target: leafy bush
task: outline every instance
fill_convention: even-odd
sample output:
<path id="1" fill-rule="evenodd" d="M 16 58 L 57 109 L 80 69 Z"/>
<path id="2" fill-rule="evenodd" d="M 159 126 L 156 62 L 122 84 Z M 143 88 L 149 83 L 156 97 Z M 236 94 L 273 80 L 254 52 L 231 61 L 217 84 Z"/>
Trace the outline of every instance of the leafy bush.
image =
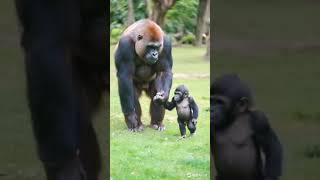
<path id="1" fill-rule="evenodd" d="M 178 1 L 172 9 L 170 9 L 166 15 L 165 25 L 164 30 L 168 33 L 174 33 L 182 31 L 185 33 L 188 32 L 194 32 L 195 30 L 197 14 L 198 3 L 200 3 L 196 0 L 185 0 L 181 1 Z"/>
<path id="2" fill-rule="evenodd" d="M 110 39 L 110 43 L 112 44 L 116 44 L 118 42 L 123 30 L 120 28 L 115 28 L 111 30 Z"/>
<path id="3" fill-rule="evenodd" d="M 184 32 L 182 33 L 190 32 L 194 32 L 196 24 L 199 0 L 184 0 L 182 1 L 177 1 L 175 5 L 168 11 L 165 18 L 165 24 L 163 28 L 166 33 L 171 33 Z M 128 4 L 127 0 L 110 0 L 110 29 L 115 28 L 119 25 L 124 26 L 127 21 L 128 11 Z M 148 18 L 148 14 L 146 5 L 144 1 L 134 0 L 134 8 L 135 20 L 138 20 Z M 150 3 L 152 1 L 147 1 Z"/>
<path id="4" fill-rule="evenodd" d="M 195 39 L 195 35 L 194 35 L 190 33 L 190 34 L 184 36 L 181 41 L 183 45 L 184 44 L 193 44 L 196 38 Z"/>

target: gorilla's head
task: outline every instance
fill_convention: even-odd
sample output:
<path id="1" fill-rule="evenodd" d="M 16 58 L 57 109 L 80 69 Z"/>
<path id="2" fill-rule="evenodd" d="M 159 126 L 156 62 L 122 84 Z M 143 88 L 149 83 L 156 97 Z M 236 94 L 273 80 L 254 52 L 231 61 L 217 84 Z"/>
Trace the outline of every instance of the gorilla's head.
<path id="1" fill-rule="evenodd" d="M 183 100 L 183 99 L 188 97 L 189 93 L 189 92 L 186 86 L 182 85 L 180 85 L 175 89 L 174 96 L 174 101 L 179 102 Z"/>
<path id="2" fill-rule="evenodd" d="M 228 74 L 220 77 L 216 79 L 213 83 L 211 87 L 210 96 L 210 101 L 211 107 L 210 111 L 212 124 L 216 127 L 223 127 L 227 125 L 233 121 L 236 116 L 240 113 L 248 112 L 253 103 L 253 100 L 251 91 L 249 87 L 242 81 L 240 79 L 237 75 L 232 74 Z"/>

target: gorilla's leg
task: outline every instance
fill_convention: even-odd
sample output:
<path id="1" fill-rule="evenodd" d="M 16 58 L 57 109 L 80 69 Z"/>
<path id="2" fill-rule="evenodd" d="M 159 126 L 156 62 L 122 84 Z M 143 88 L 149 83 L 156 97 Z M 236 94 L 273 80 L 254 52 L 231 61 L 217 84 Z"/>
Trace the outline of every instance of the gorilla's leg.
<path id="1" fill-rule="evenodd" d="M 165 126 L 162 124 L 164 117 L 165 113 L 165 109 L 164 106 L 155 104 L 153 101 L 153 98 L 156 94 L 157 93 L 155 87 L 154 88 L 154 83 L 152 83 L 148 91 L 146 91 L 147 94 L 150 98 L 151 99 L 149 112 L 151 117 L 151 127 L 157 130 L 161 131 L 165 130 Z"/>
<path id="2" fill-rule="evenodd" d="M 157 105 L 151 100 L 150 105 L 150 111 L 151 121 L 151 125 L 153 128 L 158 130 L 161 131 L 165 130 L 165 126 L 162 123 L 162 122 L 164 118 L 165 112 L 165 108 L 163 106 Z"/>
<path id="3" fill-rule="evenodd" d="M 74 80 L 77 86 L 78 91 L 77 92 L 79 97 L 77 102 L 78 114 L 77 118 L 80 124 L 79 127 L 79 143 L 80 149 L 79 153 L 81 161 L 85 171 L 87 179 L 97 180 L 101 166 L 101 160 L 99 146 L 95 132 L 92 126 L 92 118 L 99 105 L 102 98 L 103 92 L 103 87 L 104 69 L 102 69 L 98 66 L 93 64 L 89 64 L 82 58 L 78 57 L 74 59 L 74 76 L 76 79 Z"/>
<path id="4" fill-rule="evenodd" d="M 187 126 L 191 134 L 194 134 L 196 130 L 196 125 L 190 120 L 189 119 Z"/>
<path id="5" fill-rule="evenodd" d="M 21 1 L 17 0 L 17 9 L 19 18 L 23 27 L 22 42 L 25 54 L 25 58 L 27 79 L 27 85 L 29 105 L 31 113 L 33 129 L 37 144 L 39 155 L 46 171 L 47 179 L 52 180 L 77 180 L 82 179 L 82 169 L 78 154 L 78 122 L 75 117 L 77 112 L 75 108 L 77 96 L 75 94 L 72 77 L 72 67 L 67 62 L 71 60 L 70 54 L 70 50 L 67 45 L 71 42 L 66 38 L 72 30 L 69 29 L 77 19 L 71 20 L 71 16 L 66 16 L 67 12 L 65 6 L 64 1 L 53 1 L 49 3 L 44 1 L 36 0 L 35 1 L 27 0 Z M 69 15 L 73 13 L 68 11 Z"/>
<path id="6" fill-rule="evenodd" d="M 142 90 L 136 87 L 135 90 L 135 95 L 134 99 L 135 103 L 135 111 L 137 116 L 138 126 L 137 131 L 142 131 L 144 130 L 144 126 L 141 120 L 142 113 L 141 106 L 139 100 L 139 96 L 140 98 L 141 92 Z"/>
<path id="7" fill-rule="evenodd" d="M 183 120 L 179 119 L 178 120 L 179 128 L 181 136 L 184 137 L 186 136 L 186 127 L 184 126 L 186 126 Z"/>
<path id="8" fill-rule="evenodd" d="M 80 145 L 80 158 L 86 174 L 86 178 L 89 180 L 98 180 L 99 172 L 101 168 L 101 160 L 99 146 L 95 132 L 91 124 L 86 124 L 88 125 L 83 126 L 82 130 L 80 133 L 81 140 Z"/>

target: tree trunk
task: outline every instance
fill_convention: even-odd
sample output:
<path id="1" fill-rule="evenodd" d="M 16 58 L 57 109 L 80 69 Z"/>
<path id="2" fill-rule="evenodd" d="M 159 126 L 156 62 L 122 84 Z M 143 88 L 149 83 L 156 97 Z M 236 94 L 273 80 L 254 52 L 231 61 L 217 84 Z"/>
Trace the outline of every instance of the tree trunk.
<path id="1" fill-rule="evenodd" d="M 210 37 L 211 39 L 210 35 L 210 31 L 209 34 L 207 38 L 206 39 L 207 50 L 206 51 L 205 57 L 209 57 L 210 59 Z"/>
<path id="2" fill-rule="evenodd" d="M 150 19 L 151 19 L 152 7 L 152 2 L 149 1 L 151 0 L 144 0 L 147 14 L 149 16 L 146 16 Z"/>
<path id="3" fill-rule="evenodd" d="M 209 58 L 210 58 L 211 46 L 210 48 L 211 40 L 212 37 L 211 36 L 210 21 L 210 0 L 209 1 L 206 12 L 205 19 L 206 21 L 205 22 L 206 26 L 205 31 L 208 32 L 208 35 L 206 40 L 207 50 L 206 54 L 204 55 Z"/>
<path id="4" fill-rule="evenodd" d="M 196 39 L 194 43 L 194 45 L 199 46 L 202 44 L 202 34 L 204 33 L 206 18 L 207 10 L 208 12 L 210 8 L 207 7 L 210 7 L 210 0 L 199 0 L 198 13 L 197 20 L 197 24 L 195 32 Z"/>
<path id="5" fill-rule="evenodd" d="M 128 26 L 134 23 L 135 21 L 134 9 L 133 0 L 128 0 L 128 15 L 127 26 Z"/>
<path id="6" fill-rule="evenodd" d="M 168 10 L 172 8 L 175 5 L 176 1 L 177 0 L 152 0 L 152 6 L 151 13 L 149 13 L 149 19 L 150 19 L 156 22 L 159 26 L 163 28 L 164 24 L 165 16 Z"/>

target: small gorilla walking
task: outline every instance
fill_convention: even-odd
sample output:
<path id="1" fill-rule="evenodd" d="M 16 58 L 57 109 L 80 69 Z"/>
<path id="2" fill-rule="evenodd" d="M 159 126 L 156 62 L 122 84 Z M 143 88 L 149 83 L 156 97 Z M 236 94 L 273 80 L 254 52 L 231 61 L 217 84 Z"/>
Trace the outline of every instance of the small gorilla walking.
<path id="1" fill-rule="evenodd" d="M 268 119 L 263 112 L 257 110 L 253 110 L 253 99 L 252 94 L 248 86 L 236 75 L 225 75 L 215 80 L 211 88 L 211 107 L 210 111 L 211 115 L 211 149 L 213 152 L 215 166 L 217 170 L 217 180 L 233 180 L 237 179 L 246 180 L 278 180 L 282 172 L 282 155 L 283 157 L 282 147 L 275 133 L 268 123 Z"/>
<path id="2" fill-rule="evenodd" d="M 187 125 L 191 135 L 195 134 L 198 115 L 198 107 L 196 103 L 193 98 L 193 97 L 189 96 L 189 91 L 186 86 L 182 85 L 180 85 L 175 89 L 174 96 L 171 102 L 167 102 L 163 105 L 166 109 L 171 110 L 176 107 L 178 118 L 179 127 L 181 135 L 181 139 L 186 137 L 186 130 L 185 126 Z"/>

